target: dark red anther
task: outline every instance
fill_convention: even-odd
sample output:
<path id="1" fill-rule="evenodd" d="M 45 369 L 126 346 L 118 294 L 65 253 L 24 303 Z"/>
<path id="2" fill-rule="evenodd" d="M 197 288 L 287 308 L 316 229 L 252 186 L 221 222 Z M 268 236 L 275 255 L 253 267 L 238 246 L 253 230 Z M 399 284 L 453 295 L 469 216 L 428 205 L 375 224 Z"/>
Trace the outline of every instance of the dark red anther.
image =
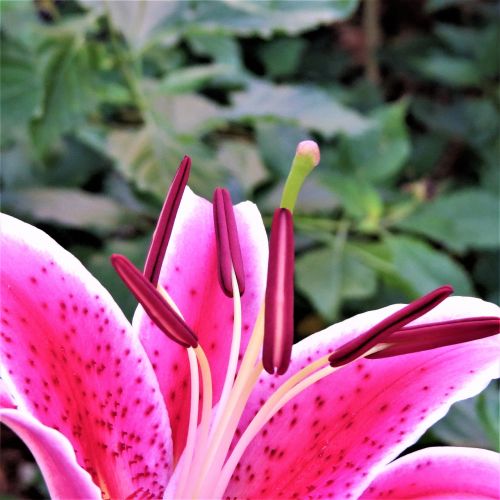
<path id="1" fill-rule="evenodd" d="M 386 338 L 384 343 L 389 344 L 387 348 L 365 357 L 372 359 L 388 357 L 434 349 L 441 347 L 468 342 L 491 336 L 500 333 L 500 318 L 496 317 L 473 317 L 471 318 L 466 318 L 406 327 L 393 333 Z"/>
<path id="2" fill-rule="evenodd" d="M 111 257 L 111 262 L 119 276 L 141 304 L 148 315 L 159 328 L 171 339 L 184 347 L 195 347 L 199 344 L 196 336 L 185 322 L 177 314 L 172 308 L 164 299 L 158 291 L 130 261 L 125 257 L 114 253 Z"/>
<path id="3" fill-rule="evenodd" d="M 270 243 L 270 249 L 265 300 L 265 317 L 263 355 L 263 366 L 267 372 L 273 374 L 276 368 L 279 375 L 284 374 L 289 366 L 293 341 L 294 323 L 294 284 L 293 280 L 294 266 L 294 249 L 293 220 L 291 212 L 285 208 L 280 208 L 275 210 L 271 228 Z"/>
<path id="4" fill-rule="evenodd" d="M 152 239 L 146 260 L 144 270 L 144 276 L 156 287 L 158 283 L 159 275 L 176 216 L 182 197 L 183 193 L 188 181 L 191 165 L 191 159 L 186 155 L 181 162 L 169 190 L 160 214 Z"/>
<path id="5" fill-rule="evenodd" d="M 245 288 L 245 282 L 243 262 L 239 241 L 233 206 L 229 192 L 223 188 L 218 188 L 214 191 L 213 204 L 214 223 L 216 238 L 218 261 L 218 274 L 221 287 L 224 293 L 229 297 L 233 297 L 232 276 L 232 270 L 234 269 L 240 295 L 243 295 Z"/>
<path id="6" fill-rule="evenodd" d="M 385 343 L 389 335 L 401 329 L 406 325 L 433 309 L 453 292 L 453 287 L 446 285 L 435 290 L 416 300 L 384 319 L 362 334 L 346 344 L 333 353 L 329 358 L 330 365 L 334 367 L 344 365 L 358 358 L 368 351 L 377 344 Z"/>

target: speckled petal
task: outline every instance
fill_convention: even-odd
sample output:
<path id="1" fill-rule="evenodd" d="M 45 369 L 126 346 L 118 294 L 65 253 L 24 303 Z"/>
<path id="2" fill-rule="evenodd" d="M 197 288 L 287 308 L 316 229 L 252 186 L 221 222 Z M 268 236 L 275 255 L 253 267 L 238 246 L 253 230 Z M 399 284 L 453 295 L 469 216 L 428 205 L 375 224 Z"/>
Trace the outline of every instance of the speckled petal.
<path id="1" fill-rule="evenodd" d="M 0 420 L 14 431 L 24 442 L 32 452 L 41 470 L 49 492 L 52 498 L 67 499 L 101 499 L 101 491 L 92 480 L 90 475 L 77 463 L 74 451 L 71 445 L 64 435 L 57 431 L 42 424 L 30 415 L 14 409 L 1 409 L 0 414 Z"/>
<path id="2" fill-rule="evenodd" d="M 366 500 L 375 498 L 380 499 L 436 499 L 443 498 L 466 499 L 500 499 L 500 455 L 492 451 L 472 448 L 438 447 L 420 450 L 405 456 L 393 462 L 386 467 L 366 490 L 360 498 Z"/>
<path id="3" fill-rule="evenodd" d="M 78 463 L 87 470 L 106 495 L 123 498 L 139 489 L 160 497 L 172 469 L 172 446 L 167 412 L 153 369 L 142 346 L 122 313 L 109 294 L 85 269 L 80 262 L 40 230 L 11 217 L 1 215 L 1 338 L 0 355 L 3 377 L 20 410 L 29 413 L 43 424 L 63 433 L 74 448 Z"/>
<path id="4" fill-rule="evenodd" d="M 226 370 L 232 334 L 233 302 L 222 292 L 218 279 L 218 266 L 212 204 L 194 194 L 190 189 L 186 188 L 175 223 L 160 276 L 160 283 L 172 297 L 196 335 L 210 362 L 214 386 L 214 403 L 219 399 Z M 185 444 L 189 411 L 189 372 L 185 349 L 176 345 L 157 330 L 139 307 L 136 313 L 133 323 L 137 330 L 156 371 L 171 419 L 175 458 L 179 457 Z M 246 346 L 264 296 L 268 251 L 267 238 L 260 214 L 254 204 L 247 202 L 234 206 L 235 215 L 245 272 L 245 292 L 242 298 L 242 350 Z"/>
<path id="5" fill-rule="evenodd" d="M 356 498 L 384 466 L 411 444 L 431 425 L 444 415 L 453 402 L 475 395 L 498 373 L 499 335 L 490 338 L 419 353 L 378 360 L 361 360 L 350 364 L 317 383 L 288 403 L 263 429 L 246 450 L 227 488 L 227 496 L 307 498 L 308 494 L 342 499 Z M 396 305 L 361 315 L 333 326 L 304 340 L 294 347 L 291 366 L 284 378 L 263 374 L 240 423 L 240 432 L 271 392 L 289 376 L 318 357 L 329 353 L 402 306 Z M 452 297 L 412 324 L 483 315 L 497 316 L 500 308 L 477 299 Z"/>

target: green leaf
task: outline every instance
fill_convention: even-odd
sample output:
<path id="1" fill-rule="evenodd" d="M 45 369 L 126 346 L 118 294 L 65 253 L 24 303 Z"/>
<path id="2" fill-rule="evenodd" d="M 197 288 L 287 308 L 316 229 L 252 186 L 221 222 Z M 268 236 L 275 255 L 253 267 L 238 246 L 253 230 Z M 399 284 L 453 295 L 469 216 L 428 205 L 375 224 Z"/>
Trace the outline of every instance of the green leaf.
<path id="1" fill-rule="evenodd" d="M 498 136 L 498 113 L 493 102 L 486 99 L 474 98 L 465 98 L 446 105 L 424 99 L 417 99 L 413 101 L 412 110 L 414 115 L 432 131 L 455 139 L 459 138 L 481 151 L 485 147 L 496 141 Z"/>
<path id="2" fill-rule="evenodd" d="M 121 32 L 130 45 L 134 50 L 138 50 L 144 47 L 151 39 L 155 33 L 165 20 L 170 17 L 175 18 L 183 7 L 182 2 L 178 2 L 174 0 L 166 1 L 159 1 L 147 2 L 139 0 L 133 0 L 125 2 L 101 0 L 78 0 L 85 7 L 99 13 L 109 14 L 114 28 Z"/>
<path id="3" fill-rule="evenodd" d="M 113 200 L 107 197 L 74 189 L 54 188 L 31 188 L 15 191 L 11 191 L 4 195 L 3 203 L 9 210 L 37 221 L 47 222 L 80 229 L 94 229 L 100 231 L 117 231 L 124 224 L 129 224 L 136 219 L 136 215 Z"/>
<path id="4" fill-rule="evenodd" d="M 73 129 L 82 122 L 87 114 L 92 111 L 95 104 L 91 84 L 88 55 L 81 41 L 76 38 L 59 39 L 56 43 L 51 44 L 49 62 L 45 70 L 44 81 L 44 93 L 42 106 L 40 112 L 32 122 L 31 132 L 34 143 L 39 153 L 43 155 L 63 133 Z"/>
<path id="5" fill-rule="evenodd" d="M 221 64 L 228 65 L 236 69 L 242 69 L 241 59 L 242 60 L 240 47 L 237 42 L 233 37 L 219 33 L 209 33 L 203 32 L 199 33 L 194 26 L 193 32 L 188 31 L 186 35 L 187 41 L 194 52 L 198 55 L 211 57 L 216 63 Z"/>
<path id="6" fill-rule="evenodd" d="M 3 128 L 6 132 L 13 127 L 23 127 L 32 116 L 41 99 L 42 93 L 42 81 L 41 74 L 33 49 L 21 42 L 8 37 L 1 36 L 2 49 L 0 53 L 1 68 L 0 79 L 1 90 L 0 97 L 1 120 Z"/>
<path id="7" fill-rule="evenodd" d="M 413 178 L 418 178 L 430 173 L 431 173 L 444 153 L 447 143 L 446 139 L 438 135 L 422 133 L 423 134 L 414 134 L 412 138 L 413 145 L 412 143 L 411 157 L 409 160 L 409 166 L 408 170 Z"/>
<path id="8" fill-rule="evenodd" d="M 415 238 L 403 236 L 391 236 L 387 235 L 384 240 L 391 252 L 394 264 L 398 271 L 400 277 L 405 280 L 415 296 L 424 294 L 444 284 L 449 284 L 453 286 L 456 294 L 465 296 L 474 295 L 474 291 L 469 277 L 463 267 L 444 253 L 435 249 L 426 243 Z"/>
<path id="9" fill-rule="evenodd" d="M 191 21 L 198 31 L 219 32 L 244 36 L 258 35 L 269 38 L 274 32 L 281 32 L 290 35 L 295 35 L 322 25 L 328 25 L 334 22 L 344 20 L 354 13 L 358 4 L 358 0 L 309 0 L 305 2 L 291 2 L 284 0 L 247 0 L 243 2 L 230 2 L 218 0 L 213 0 L 209 2 L 203 0 L 194 3 L 194 10 Z"/>
<path id="10" fill-rule="evenodd" d="M 498 201 L 496 196 L 490 193 L 476 189 L 467 189 L 440 196 L 434 200 L 423 205 L 414 213 L 397 224 L 398 228 L 424 235 L 457 252 L 464 252 L 470 248 L 479 249 L 493 249 L 500 246 L 500 238 L 498 222 Z"/>
<path id="11" fill-rule="evenodd" d="M 340 144 L 343 153 L 348 159 L 350 166 L 356 170 L 362 177 L 374 181 L 382 181 L 387 179 L 400 171 L 409 157 L 410 151 L 410 144 L 405 119 L 407 108 L 407 101 L 401 101 L 395 104 L 385 106 L 371 114 L 371 126 L 359 133 L 354 133 L 347 137 L 343 137 Z"/>
<path id="12" fill-rule="evenodd" d="M 263 164 L 257 149 L 251 142 L 240 139 L 230 139 L 220 142 L 217 157 L 217 161 L 226 171 L 231 173 L 238 180 L 243 192 L 247 194 L 252 191 L 256 187 L 267 179 L 267 171 Z"/>
<path id="13" fill-rule="evenodd" d="M 364 264 L 360 258 L 345 247 L 345 242 L 341 240 L 341 235 L 333 246 L 310 251 L 297 258 L 296 267 L 296 283 L 298 288 L 311 302 L 317 311 L 326 319 L 330 321 L 337 319 L 342 300 L 366 298 L 374 294 L 376 289 L 376 274 L 371 268 Z"/>
<path id="14" fill-rule="evenodd" d="M 217 78 L 231 74 L 231 66 L 222 64 L 207 64 L 203 65 L 191 66 L 177 70 L 172 71 L 165 79 L 159 83 L 158 90 L 169 93 L 186 93 L 196 91 L 204 87 Z"/>
<path id="15" fill-rule="evenodd" d="M 225 117 L 231 120 L 245 120 L 253 122 L 258 118 L 279 118 L 308 129 L 322 134 L 326 137 L 330 137 L 340 132 L 350 134 L 362 131 L 368 126 L 368 121 L 355 111 L 345 107 L 338 103 L 335 98 L 320 88 L 310 85 L 273 85 L 266 82 L 253 80 L 246 91 L 236 93 L 233 98 L 233 107 L 226 112 Z"/>
<path id="16" fill-rule="evenodd" d="M 481 30 L 477 30 L 468 26 L 467 27 L 450 24 L 440 23 L 435 26 L 434 31 L 438 38 L 442 41 L 455 53 L 462 55 L 472 56 L 474 53 L 474 48 L 477 42 L 478 35 Z"/>
<path id="17" fill-rule="evenodd" d="M 479 252 L 476 257 L 476 261 L 473 270 L 473 277 L 474 281 L 483 291 L 483 298 L 491 302 L 498 303 L 500 296 L 500 283 L 499 279 L 500 273 L 500 261 L 498 251 L 489 251 L 487 252 Z"/>
<path id="18" fill-rule="evenodd" d="M 61 143 L 55 154 L 51 155 L 48 165 L 38 165 L 30 155 L 30 149 L 27 144 L 19 141 L 7 148 L 3 148 L 1 152 L 2 176 L 3 187 L 7 190 L 33 186 L 68 187 L 78 187 L 84 185 L 93 176 L 109 167 L 109 161 L 98 153 L 95 149 L 74 138 L 65 138 Z"/>
<path id="19" fill-rule="evenodd" d="M 434 81 L 454 87 L 466 87 L 477 86 L 482 82 L 476 66 L 472 60 L 448 55 L 441 52 L 433 51 L 435 52 L 413 61 L 413 68 L 422 75 Z"/>
<path id="20" fill-rule="evenodd" d="M 274 40 L 263 46 L 258 50 L 258 54 L 265 66 L 266 74 L 272 77 L 279 77 L 288 76 L 295 73 L 307 44 L 303 39 L 297 38 L 282 38 Z"/>
<path id="21" fill-rule="evenodd" d="M 332 190 L 339 198 L 342 206 L 348 215 L 357 220 L 363 230 L 370 232 L 378 230 L 380 221 L 383 211 L 383 202 L 378 192 L 371 183 L 362 178 L 355 176 L 336 172 L 321 175 L 325 186 Z"/>
<path id="22" fill-rule="evenodd" d="M 276 175 L 281 178 L 286 178 L 289 172 L 294 153 L 299 142 L 307 139 L 308 135 L 305 130 L 296 126 L 268 121 L 259 121 L 256 125 L 257 142 L 262 156 L 265 162 Z"/>
<path id="23" fill-rule="evenodd" d="M 203 96 L 189 93 L 172 95 L 164 91 L 160 84 L 159 86 L 153 85 L 144 85 L 144 93 L 146 94 L 154 121 L 157 127 L 179 134 L 185 134 L 189 136 L 193 136 L 211 130 L 222 122 L 223 112 L 219 106 L 209 99 Z"/>
<path id="24" fill-rule="evenodd" d="M 190 185 L 197 193 L 210 197 L 214 188 L 220 183 L 219 165 L 213 160 L 213 154 L 203 143 L 190 137 L 184 137 L 174 133 L 165 127 L 161 128 L 152 123 L 136 129 L 112 131 L 108 136 L 107 151 L 109 156 L 114 159 L 119 170 L 141 190 L 152 193 L 159 199 L 163 199 L 169 188 L 171 181 L 180 161 L 185 154 L 191 156 L 193 163 L 193 168 L 190 178 Z"/>
<path id="25" fill-rule="evenodd" d="M 470 2 L 470 0 L 428 0 L 425 6 L 425 10 L 430 13 L 440 10 L 455 6 L 461 5 L 461 4 Z"/>
<path id="26" fill-rule="evenodd" d="M 498 414 L 499 410 L 499 400 L 497 383 L 493 381 L 485 390 L 476 397 L 455 403 L 445 417 L 434 425 L 430 430 L 433 436 L 449 445 L 475 447 L 498 450 L 499 428 Z"/>

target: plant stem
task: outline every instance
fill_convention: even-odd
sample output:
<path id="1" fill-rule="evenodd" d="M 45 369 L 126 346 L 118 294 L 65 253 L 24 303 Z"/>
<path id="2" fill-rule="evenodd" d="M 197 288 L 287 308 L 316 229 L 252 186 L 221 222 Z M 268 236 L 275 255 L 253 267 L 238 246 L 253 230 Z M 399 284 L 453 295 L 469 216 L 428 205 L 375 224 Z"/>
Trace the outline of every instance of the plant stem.
<path id="1" fill-rule="evenodd" d="M 363 28 L 366 40 L 366 48 L 365 71 L 366 76 L 373 84 L 378 85 L 380 82 L 380 71 L 377 57 L 377 53 L 381 40 L 381 34 L 379 18 L 380 16 L 380 5 L 379 0 L 364 0 L 363 19 Z"/>

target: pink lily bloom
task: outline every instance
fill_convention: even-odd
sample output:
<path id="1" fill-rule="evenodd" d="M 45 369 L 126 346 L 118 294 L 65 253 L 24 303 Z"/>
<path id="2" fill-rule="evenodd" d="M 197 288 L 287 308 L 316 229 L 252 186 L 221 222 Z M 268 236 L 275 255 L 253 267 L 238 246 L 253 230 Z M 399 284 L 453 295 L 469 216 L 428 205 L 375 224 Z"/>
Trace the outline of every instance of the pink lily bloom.
<path id="1" fill-rule="evenodd" d="M 169 240 L 162 245 L 160 265 L 148 263 L 144 276 L 122 256 L 112 258 L 116 269 L 141 302 L 131 325 L 108 293 L 75 258 L 39 229 L 6 215 L 1 215 L 1 351 L 0 420 L 14 430 L 34 453 L 52 498 L 384 498 L 465 497 L 498 498 L 498 454 L 486 450 L 455 448 L 426 449 L 395 459 L 448 411 L 452 403 L 476 395 L 498 374 L 499 344 L 499 307 L 475 298 L 448 296 L 452 290 L 445 286 L 406 307 L 400 304 L 358 315 L 313 335 L 290 348 L 290 279 L 292 275 L 291 210 L 280 208 L 273 225 L 270 257 L 265 229 L 256 206 L 248 201 L 232 207 L 226 191 L 215 192 L 215 207 L 186 188 L 179 207 L 166 215 L 156 234 Z"/>

